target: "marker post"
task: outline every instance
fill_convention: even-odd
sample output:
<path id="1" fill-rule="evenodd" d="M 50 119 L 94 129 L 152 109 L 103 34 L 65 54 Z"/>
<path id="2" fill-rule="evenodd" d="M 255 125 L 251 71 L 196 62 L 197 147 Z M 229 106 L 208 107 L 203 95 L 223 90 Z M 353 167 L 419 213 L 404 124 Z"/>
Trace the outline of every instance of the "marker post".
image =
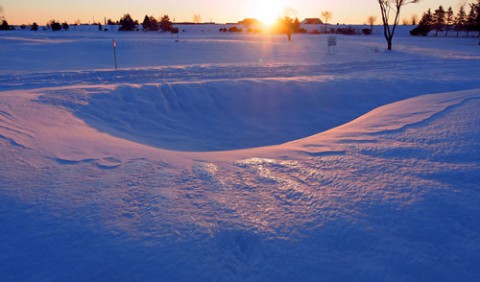
<path id="1" fill-rule="evenodd" d="M 115 70 L 117 70 L 117 65 L 116 50 L 116 44 L 117 46 L 115 39 L 113 39 L 113 48 L 114 58 Z"/>

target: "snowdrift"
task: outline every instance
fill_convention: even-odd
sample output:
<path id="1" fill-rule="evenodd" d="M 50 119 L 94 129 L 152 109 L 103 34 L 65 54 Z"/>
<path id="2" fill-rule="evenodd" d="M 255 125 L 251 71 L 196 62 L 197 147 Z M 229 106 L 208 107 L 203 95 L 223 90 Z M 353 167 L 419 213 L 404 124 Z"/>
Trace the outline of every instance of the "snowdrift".
<path id="1" fill-rule="evenodd" d="M 88 97 L 86 105 L 76 108 L 76 114 L 95 128 L 107 133 L 136 142 L 168 150 L 187 151 L 218 151 L 242 149 L 275 145 L 310 136 L 343 124 L 379 106 L 428 91 L 433 89 L 422 89 L 422 82 L 392 82 L 380 80 L 353 81 L 349 79 L 331 80 L 328 76 L 311 79 L 291 79 L 236 80 L 190 83 L 175 83 L 145 86 L 122 86 L 108 93 L 95 94 Z M 441 83 L 435 87 L 442 87 Z"/>

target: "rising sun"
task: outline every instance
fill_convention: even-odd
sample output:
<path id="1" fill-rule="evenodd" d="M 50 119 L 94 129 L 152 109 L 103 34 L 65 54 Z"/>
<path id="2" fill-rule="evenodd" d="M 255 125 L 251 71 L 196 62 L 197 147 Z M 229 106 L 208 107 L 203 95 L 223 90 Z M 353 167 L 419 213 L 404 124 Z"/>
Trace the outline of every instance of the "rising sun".
<path id="1" fill-rule="evenodd" d="M 282 13 L 283 13 L 285 9 L 286 1 L 278 0 L 258 0 L 252 8 L 252 13 L 256 19 L 266 25 L 270 26 L 274 24 L 278 18 L 282 17 Z"/>

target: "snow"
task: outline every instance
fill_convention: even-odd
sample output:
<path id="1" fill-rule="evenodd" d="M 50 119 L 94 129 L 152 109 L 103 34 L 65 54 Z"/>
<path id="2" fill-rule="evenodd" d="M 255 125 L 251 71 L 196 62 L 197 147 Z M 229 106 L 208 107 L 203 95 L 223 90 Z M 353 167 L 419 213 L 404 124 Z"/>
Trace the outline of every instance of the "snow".
<path id="1" fill-rule="evenodd" d="M 480 228 L 479 219 L 480 131 L 480 52 L 475 38 L 411 38 L 403 28 L 394 42 L 395 52 L 386 52 L 382 36 L 339 36 L 335 54 L 328 54 L 326 36 L 296 35 L 290 44 L 284 36 L 251 34 L 220 34 L 216 32 L 184 32 L 177 43 L 167 34 L 72 31 L 64 32 L 0 32 L 0 276 L 2 280 L 239 281 L 426 281 L 476 281 L 480 279 Z M 120 70 L 113 70 L 112 37 L 116 37 Z"/>

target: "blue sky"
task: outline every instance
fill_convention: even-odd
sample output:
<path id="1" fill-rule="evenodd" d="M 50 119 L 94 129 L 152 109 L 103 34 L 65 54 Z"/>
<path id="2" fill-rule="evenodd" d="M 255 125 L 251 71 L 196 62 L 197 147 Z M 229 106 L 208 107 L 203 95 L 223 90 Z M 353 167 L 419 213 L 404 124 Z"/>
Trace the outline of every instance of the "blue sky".
<path id="1" fill-rule="evenodd" d="M 103 21 L 104 18 L 118 19 L 125 13 L 129 13 L 136 19 L 142 20 L 145 14 L 152 15 L 156 17 L 166 14 L 177 21 L 192 21 L 194 14 L 200 14 L 203 21 L 214 21 L 219 23 L 230 22 L 235 22 L 246 17 L 261 17 L 261 15 L 275 12 L 281 14 L 288 7 L 291 15 L 301 18 L 310 17 L 319 17 L 322 11 L 330 11 L 334 14 L 331 23 L 348 23 L 353 24 L 365 22 L 367 17 L 372 15 L 379 16 L 378 4 L 376 0 L 280 0 L 225 0 L 221 1 L 215 0 L 119 0 L 51 0 L 47 1 L 29 0 L 0 0 L 0 4 L 3 8 L 7 20 L 12 24 L 17 24 L 37 22 L 43 24 L 52 19 L 73 23 L 77 20 L 84 22 Z M 427 8 L 435 8 L 440 5 L 453 7 L 456 12 L 462 0 L 424 0 L 417 4 L 412 4 L 405 7 L 402 16 L 409 18 L 413 14 L 421 15 Z M 271 7 L 260 12 L 258 7 Z M 262 1 L 269 2 L 264 5 L 258 5 Z"/>

